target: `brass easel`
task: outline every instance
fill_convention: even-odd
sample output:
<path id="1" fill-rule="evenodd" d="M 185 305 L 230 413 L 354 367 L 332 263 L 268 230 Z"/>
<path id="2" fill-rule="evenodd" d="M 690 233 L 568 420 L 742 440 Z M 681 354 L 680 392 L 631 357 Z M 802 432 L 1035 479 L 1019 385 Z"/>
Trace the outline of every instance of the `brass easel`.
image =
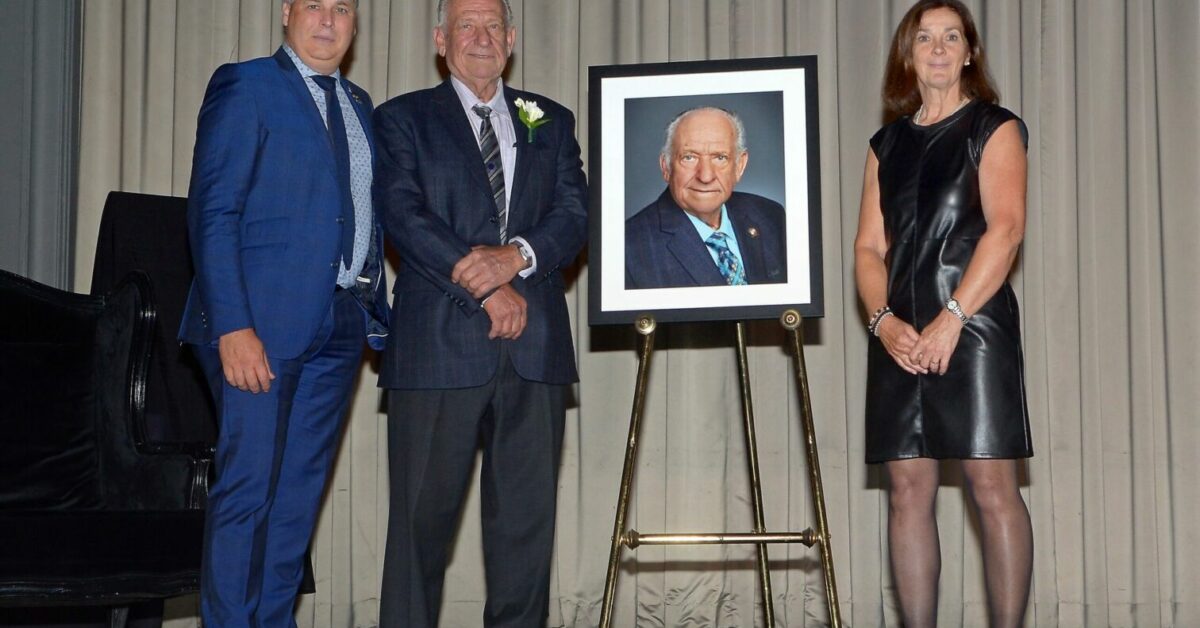
<path id="1" fill-rule="evenodd" d="M 736 322 L 736 344 L 754 516 L 754 530 L 749 533 L 643 534 L 633 530 L 624 531 L 635 465 L 656 322 L 652 316 L 640 316 L 635 323 L 635 328 L 642 338 L 632 411 L 610 550 L 599 628 L 610 628 L 622 544 L 634 550 L 641 545 L 727 544 L 756 544 L 757 562 L 766 626 L 773 628 L 775 624 L 767 550 L 768 543 L 802 543 L 809 547 L 819 543 L 831 627 L 840 628 L 841 624 L 818 454 L 813 423 L 806 367 L 804 357 L 800 314 L 794 310 L 786 310 L 779 321 L 790 332 L 797 380 L 801 394 L 801 418 L 806 442 L 809 477 L 818 529 L 815 533 L 811 527 L 801 532 L 766 532 L 765 527 L 746 345 L 746 327 L 744 322 Z"/>

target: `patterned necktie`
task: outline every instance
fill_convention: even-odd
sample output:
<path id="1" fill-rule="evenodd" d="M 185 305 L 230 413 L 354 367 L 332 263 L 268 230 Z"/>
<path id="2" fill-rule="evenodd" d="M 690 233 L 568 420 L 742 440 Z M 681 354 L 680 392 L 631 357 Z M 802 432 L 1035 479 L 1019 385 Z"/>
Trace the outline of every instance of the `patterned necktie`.
<path id="1" fill-rule="evenodd" d="M 507 210 L 506 206 L 504 173 L 498 141 L 493 127 L 490 121 L 491 108 L 484 105 L 476 105 L 472 109 L 482 120 L 480 127 L 480 149 L 492 192 L 497 211 L 496 217 L 499 228 L 500 244 L 507 244 Z"/>
<path id="2" fill-rule="evenodd" d="M 342 201 L 341 214 L 339 221 L 342 225 L 341 248 L 342 261 L 347 268 L 352 265 L 355 230 L 355 213 L 351 189 L 350 154 L 344 120 L 336 91 L 337 83 L 333 76 L 323 75 L 313 75 L 312 79 L 325 92 L 327 131 L 331 142 L 337 169 L 337 178 L 341 192 Z"/>
<path id="3" fill-rule="evenodd" d="M 729 286 L 747 285 L 744 271 L 737 256 L 728 246 L 726 233 L 715 232 L 706 239 L 705 244 L 716 253 L 718 258 L 717 268 Z"/>

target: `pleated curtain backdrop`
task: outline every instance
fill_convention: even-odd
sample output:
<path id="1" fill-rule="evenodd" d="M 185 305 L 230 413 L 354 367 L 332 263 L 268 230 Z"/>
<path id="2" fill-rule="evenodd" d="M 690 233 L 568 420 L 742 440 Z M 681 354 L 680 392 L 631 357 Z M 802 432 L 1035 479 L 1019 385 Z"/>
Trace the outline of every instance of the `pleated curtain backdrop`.
<path id="1" fill-rule="evenodd" d="M 1200 242 L 1200 4 L 1194 0 L 971 0 L 1005 104 L 1030 125 L 1027 236 L 1013 279 L 1023 311 L 1027 382 L 1036 454 L 1025 467 L 1025 494 L 1034 523 L 1036 557 L 1029 626 L 1200 626 L 1200 477 L 1195 463 L 1200 446 L 1200 290 L 1195 253 Z M 880 125 L 880 84 L 888 42 L 908 0 L 513 0 L 519 36 L 508 80 L 556 99 L 577 112 L 580 142 L 588 153 L 587 71 L 588 65 L 818 54 L 821 175 L 826 316 L 806 324 L 807 354 L 843 616 L 854 627 L 899 625 L 886 554 L 886 496 L 880 471 L 862 462 L 866 334 L 852 279 L 852 249 L 867 139 Z M 267 0 L 91 0 L 85 2 L 83 96 L 76 286 L 88 286 L 102 202 L 109 189 L 186 195 L 197 111 L 210 73 L 221 63 L 268 55 L 282 42 L 278 2 Z M 723 325 L 667 325 L 653 363 L 631 526 L 643 531 L 748 531 L 751 520 L 732 335 Z M 637 361 L 632 329 L 587 327 L 586 265 L 581 263 L 569 293 L 582 378 L 567 416 L 549 625 L 596 626 Z M 387 506 L 385 429 L 373 364 L 366 364 L 313 546 L 318 591 L 298 605 L 301 627 L 376 625 Z M 748 627 L 762 624 L 751 548 L 646 548 L 624 554 L 615 625 Z M 799 423 L 797 393 L 781 330 L 770 321 L 752 324 L 750 359 L 769 530 L 800 530 L 813 523 Z M 350 75 L 379 102 L 440 81 L 432 42 L 434 0 L 363 0 Z M 945 626 L 986 626 L 986 607 L 978 534 L 954 465 L 946 465 L 938 512 L 943 554 L 940 621 Z M 824 626 L 827 614 L 816 552 L 798 545 L 770 547 L 778 625 Z M 442 626 L 479 626 L 484 595 L 476 495 L 466 507 L 446 586 Z M 198 626 L 194 597 L 172 604 L 169 627 Z"/>

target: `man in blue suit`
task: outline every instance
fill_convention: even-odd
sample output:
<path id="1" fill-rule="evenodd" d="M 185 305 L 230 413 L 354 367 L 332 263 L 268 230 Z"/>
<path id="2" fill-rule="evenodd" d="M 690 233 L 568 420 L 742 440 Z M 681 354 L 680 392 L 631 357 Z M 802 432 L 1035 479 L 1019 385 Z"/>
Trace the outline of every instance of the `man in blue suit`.
<path id="1" fill-rule="evenodd" d="M 480 484 L 487 592 L 485 626 L 543 626 L 547 612 L 557 484 L 567 388 L 578 379 L 561 269 L 575 258 L 586 238 L 586 186 L 571 112 L 546 97 L 506 87 L 500 78 L 517 36 L 508 2 L 500 0 L 452 0 L 440 2 L 434 41 L 452 76 L 436 87 L 399 96 L 380 106 L 374 117 L 379 146 L 375 197 L 385 229 L 401 258 L 394 291 L 392 328 L 379 383 L 388 390 L 391 505 L 379 623 L 384 628 L 436 628 L 448 555 L 478 446 L 484 449 Z"/>
<path id="2" fill-rule="evenodd" d="M 356 0 L 282 0 L 285 44 L 271 57 L 221 66 L 211 78 L 199 115 L 188 208 L 189 234 L 196 272 L 180 332 L 206 370 L 220 416 L 214 480 L 208 503 L 200 607 L 205 625 L 225 627 L 296 625 L 292 615 L 304 561 L 365 339 L 380 349 L 386 336 L 387 307 L 382 270 L 382 236 L 372 210 L 372 105 L 366 93 L 340 76 L 339 66 L 356 33 Z"/>
<path id="3" fill-rule="evenodd" d="M 632 289 L 785 283 L 786 277 L 785 213 L 781 204 L 761 196 L 733 191 L 749 163 L 743 124 L 734 112 L 710 107 L 700 107 L 683 112 L 669 123 L 659 165 L 668 187 L 659 198 L 626 221 L 625 246 L 626 289 Z"/>

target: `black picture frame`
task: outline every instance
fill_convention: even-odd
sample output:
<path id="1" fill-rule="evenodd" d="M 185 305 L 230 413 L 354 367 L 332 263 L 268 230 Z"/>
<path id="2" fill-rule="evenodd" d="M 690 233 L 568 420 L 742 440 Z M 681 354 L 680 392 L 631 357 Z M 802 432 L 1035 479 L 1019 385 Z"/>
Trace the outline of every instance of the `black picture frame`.
<path id="1" fill-rule="evenodd" d="M 589 67 L 589 180 L 590 186 L 589 325 L 631 323 L 644 314 L 660 322 L 740 320 L 776 318 L 790 308 L 807 317 L 823 317 L 817 57 L 804 56 L 598 66 Z M 786 278 L 779 282 L 740 286 L 714 285 L 631 289 L 625 282 L 625 220 L 653 202 L 667 188 L 656 161 L 665 139 L 666 126 L 680 111 L 697 106 L 715 106 L 735 111 L 745 124 L 749 160 L 746 171 L 735 190 L 776 201 L 784 207 Z"/>

